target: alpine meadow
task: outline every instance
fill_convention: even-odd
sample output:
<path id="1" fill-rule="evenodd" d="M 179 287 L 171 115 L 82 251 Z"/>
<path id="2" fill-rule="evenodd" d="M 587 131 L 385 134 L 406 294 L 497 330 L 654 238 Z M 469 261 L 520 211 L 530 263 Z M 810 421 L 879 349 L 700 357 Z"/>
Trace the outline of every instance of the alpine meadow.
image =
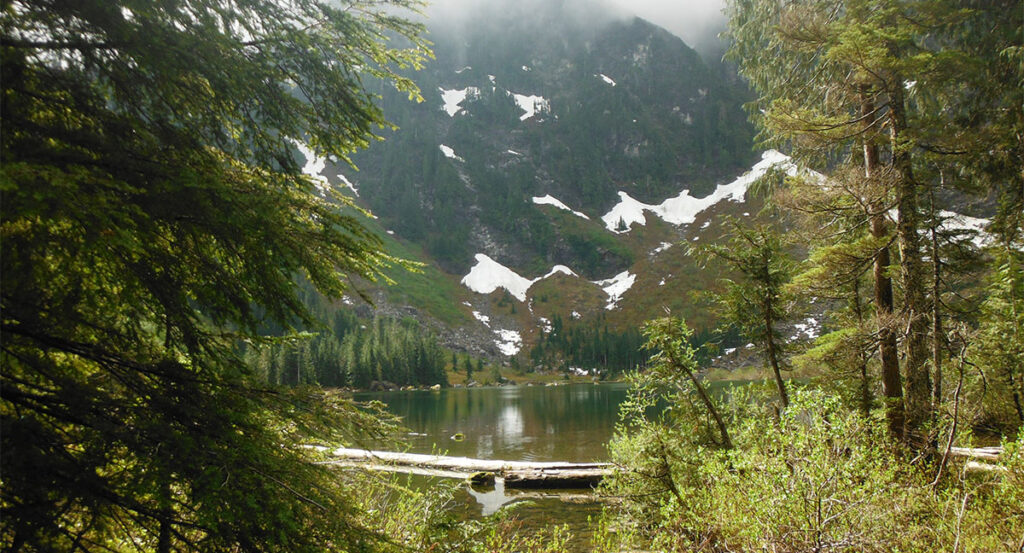
<path id="1" fill-rule="evenodd" d="M 0 0 L 0 549 L 14 553 L 359 552 L 503 553 L 778 552 L 1024 553 L 1024 8 L 1018 0 L 487 0 Z"/>

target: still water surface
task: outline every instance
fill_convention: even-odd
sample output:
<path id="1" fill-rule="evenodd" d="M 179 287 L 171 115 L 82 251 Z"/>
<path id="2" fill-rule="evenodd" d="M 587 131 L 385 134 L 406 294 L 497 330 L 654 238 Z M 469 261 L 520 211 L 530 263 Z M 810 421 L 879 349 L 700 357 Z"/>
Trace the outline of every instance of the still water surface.
<path id="1" fill-rule="evenodd" d="M 440 453 L 483 459 L 584 462 L 608 460 L 607 443 L 612 436 L 620 404 L 626 397 L 628 385 L 619 383 L 597 384 L 584 383 L 555 386 L 525 386 L 447 389 L 433 391 L 404 391 L 355 394 L 359 401 L 378 400 L 386 404 L 389 411 L 401 417 L 409 432 L 408 441 L 413 453 Z M 458 434 L 464 435 L 462 441 L 452 438 Z"/>
<path id="2" fill-rule="evenodd" d="M 613 435 L 620 405 L 627 395 L 628 385 L 617 383 L 446 389 L 433 391 L 402 391 L 355 394 L 355 399 L 362 401 L 377 400 L 383 402 L 391 412 L 401 417 L 409 432 L 408 441 L 412 453 L 439 453 L 483 459 L 584 462 L 608 460 L 607 443 Z M 504 490 L 500 480 L 493 490 L 462 489 L 459 493 L 466 516 L 477 517 L 489 515 L 508 504 L 518 504 L 515 513 L 527 528 L 537 529 L 554 524 L 566 524 L 576 537 L 570 545 L 572 551 L 587 551 L 590 532 L 587 518 L 596 518 L 600 511 L 600 504 L 582 498 L 579 492 L 545 492 L 545 497 L 538 498 L 536 493 L 518 493 Z M 460 433 L 463 439 L 452 439 Z"/>

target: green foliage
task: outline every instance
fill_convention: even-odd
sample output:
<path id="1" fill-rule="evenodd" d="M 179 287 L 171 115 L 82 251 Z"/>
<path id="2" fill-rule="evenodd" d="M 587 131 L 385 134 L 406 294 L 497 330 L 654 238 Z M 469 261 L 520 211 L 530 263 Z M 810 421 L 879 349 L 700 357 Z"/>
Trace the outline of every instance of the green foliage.
<path id="1" fill-rule="evenodd" d="M 588 370 L 597 369 L 604 378 L 611 378 L 646 365 L 649 354 L 643 347 L 644 339 L 636 329 L 628 329 L 622 332 L 610 330 L 606 321 L 601 317 L 594 321 L 565 323 L 560 315 L 555 314 L 551 320 L 551 331 L 541 334 L 536 343 L 530 350 L 529 357 L 534 365 L 545 367 L 564 366 L 566 371 L 571 366 Z"/>
<path id="2" fill-rule="evenodd" d="M 942 360 L 949 355 L 944 329 L 953 327 L 946 318 L 958 316 L 965 281 L 977 277 L 977 269 L 963 263 L 965 243 L 941 228 L 935 197 L 957 190 L 956 198 L 977 193 L 982 182 L 1001 200 L 991 230 L 1010 243 L 1019 235 L 1024 152 L 1019 146 L 1022 124 L 1019 49 L 1022 15 L 1015 2 L 985 2 L 850 0 L 785 3 L 757 0 L 739 0 L 729 3 L 731 46 L 729 54 L 757 91 L 758 99 L 748 106 L 764 142 L 790 149 L 799 161 L 832 174 L 807 186 L 796 186 L 790 204 L 822 224 L 831 253 L 817 258 L 842 269 L 840 277 L 823 281 L 855 284 L 869 256 L 874 258 L 875 315 L 886 401 L 893 430 L 923 445 L 929 440 L 921 435 L 942 399 Z M 897 258 L 890 260 L 889 212 L 894 214 Z M 922 240 L 922 231 L 930 231 L 931 245 Z M 902 357 L 896 357 L 897 333 Z M 869 226 L 872 240 L 862 239 Z"/>
<path id="3" fill-rule="evenodd" d="M 319 333 L 303 333 L 264 344 L 247 352 L 245 357 L 268 384 L 289 386 L 314 385 L 329 387 L 353 387 L 367 389 L 378 383 L 401 386 L 409 385 L 422 386 L 437 384 L 448 385 L 445 373 L 446 354 L 438 345 L 436 336 L 425 330 L 414 320 L 402 320 L 379 318 L 364 322 L 348 312 L 340 311 L 335 314 L 330 330 Z"/>
<path id="4" fill-rule="evenodd" d="M 629 470 L 618 472 L 607 485 L 607 491 L 625 500 L 606 527 L 618 531 L 606 536 L 617 548 L 636 547 L 667 551 L 791 551 L 924 552 L 945 548 L 955 541 L 963 551 L 1012 551 L 1024 534 L 1024 513 L 1021 509 L 1019 442 L 1006 444 L 1008 472 L 1001 476 L 947 477 L 935 492 L 930 487 L 930 467 L 910 463 L 894 445 L 880 423 L 847 409 L 840 398 L 812 390 L 796 388 L 789 409 L 776 416 L 746 392 L 736 391 L 728 408 L 737 447 L 731 450 L 710 449 L 684 434 L 645 426 L 639 432 L 621 433 L 613 444 L 615 459 Z"/>
<path id="5" fill-rule="evenodd" d="M 387 124 L 361 83 L 372 74 L 415 97 L 416 87 L 394 70 L 419 64 L 428 54 L 417 26 L 394 15 L 394 9 L 418 5 L 414 2 L 351 2 L 344 5 L 308 0 L 285 4 L 259 0 L 175 2 L 7 2 L 0 16 L 3 96 L 0 138 L 3 196 L 2 247 L 2 444 L 4 475 L 0 545 L 11 550 L 289 551 L 364 550 L 389 547 L 358 510 L 350 490 L 359 485 L 324 465 L 309 444 L 340 444 L 387 433 L 389 426 L 333 393 L 305 388 L 286 391 L 263 385 L 241 359 L 239 343 L 262 341 L 260 329 L 270 323 L 285 329 L 314 319 L 294 280 L 301 275 L 327 296 L 339 297 L 353 276 L 375 280 L 390 259 L 343 198 L 319 190 L 294 159 L 294 141 L 308 142 L 318 154 L 340 158 L 369 142 L 374 128 Z M 388 48 L 385 37 L 402 36 L 409 49 Z M 311 350 L 288 351 L 305 368 Z"/>
<path id="6" fill-rule="evenodd" d="M 1008 432 L 1024 424 L 1024 255 L 1020 250 L 1007 248 L 995 255 L 997 265 L 988 290 L 989 294 L 982 306 L 984 316 L 972 345 L 973 355 L 987 380 L 972 379 L 972 395 L 975 401 L 982 403 L 987 424 Z"/>
<path id="7" fill-rule="evenodd" d="M 691 250 L 706 261 L 712 259 L 721 260 L 730 270 L 739 274 L 739 279 L 720 279 L 726 290 L 720 293 L 708 292 L 715 300 L 724 325 L 736 327 L 742 335 L 758 346 L 766 363 L 774 371 L 783 407 L 789 403 L 780 372 L 787 366 L 784 356 L 785 346 L 777 326 L 793 315 L 785 286 L 791 278 L 794 264 L 785 251 L 781 240 L 776 232 L 764 226 L 751 229 L 744 228 L 736 220 L 729 220 L 731 230 L 727 244 L 696 247 Z"/>

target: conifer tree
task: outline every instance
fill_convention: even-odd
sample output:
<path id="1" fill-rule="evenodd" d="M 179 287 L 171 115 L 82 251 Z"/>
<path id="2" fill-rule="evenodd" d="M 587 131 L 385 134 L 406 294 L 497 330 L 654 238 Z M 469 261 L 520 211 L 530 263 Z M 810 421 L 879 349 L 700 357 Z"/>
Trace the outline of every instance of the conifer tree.
<path id="1" fill-rule="evenodd" d="M 881 0 L 818 0 L 785 4 L 766 0 L 738 0 L 729 4 L 730 30 L 735 43 L 729 52 L 761 96 L 751 107 L 767 141 L 791 147 L 799 161 L 821 168 L 861 166 L 864 180 L 880 192 L 874 196 L 853 198 L 862 204 L 878 246 L 875 258 L 875 310 L 879 319 L 880 349 L 890 422 L 896 421 L 898 374 L 894 373 L 893 339 L 886 335 L 898 327 L 902 345 L 905 428 L 916 442 L 923 443 L 920 431 L 931 415 L 932 395 L 928 358 L 936 359 L 928 346 L 936 312 L 923 260 L 927 250 L 920 233 L 926 228 L 922 203 L 937 182 L 934 176 L 943 166 L 962 171 L 971 165 L 970 155 L 992 147 L 972 140 L 999 128 L 998 138 L 1013 144 L 1012 132 L 994 122 L 979 92 L 990 93 L 996 107 L 1011 110 L 1010 125 L 1020 122 L 1018 92 L 1006 92 L 1008 82 L 1019 81 L 1019 74 L 994 85 L 981 67 L 989 63 L 1007 76 L 1014 75 L 998 57 L 1020 58 L 1019 48 L 991 47 L 1020 31 L 1020 12 L 1003 3 L 959 3 L 942 0 L 889 1 Z M 891 270 L 886 267 L 886 218 L 892 214 L 898 257 Z M 893 296 L 900 298 L 899 325 L 882 326 Z M 889 293 L 883 279 L 890 273 L 897 277 L 899 295 Z M 1009 156 L 984 154 L 982 158 L 1019 159 L 1019 145 L 1014 145 Z M 996 38 L 983 37 L 995 29 Z"/>
<path id="2" fill-rule="evenodd" d="M 342 159 L 387 124 L 362 82 L 376 76 L 416 96 L 415 86 L 395 71 L 419 64 L 427 54 L 418 26 L 396 16 L 395 9 L 417 5 L 412 1 L 249 0 L 29 2 L 4 2 L 0 22 L 2 241 L 2 377 L 0 397 L 3 479 L 0 545 L 11 551 L 285 551 L 362 550 L 382 545 L 354 507 L 345 478 L 318 464 L 309 443 L 338 443 L 384 431 L 383 425 L 333 393 L 305 388 L 290 392 L 266 386 L 243 360 L 240 342 L 260 342 L 262 326 L 313 323 L 293 281 L 301 275 L 327 296 L 340 297 L 352 275 L 375 280 L 389 258 L 347 201 L 300 171 L 294 143 L 305 142 L 320 156 Z M 307 378 L 300 371 L 266 375 L 268 381 Z M 385 44 L 401 36 L 408 49 Z"/>
<path id="3" fill-rule="evenodd" d="M 737 279 L 722 279 L 726 291 L 712 294 L 727 325 L 734 326 L 760 349 L 774 377 L 783 409 L 788 406 L 789 400 L 782 374 L 786 364 L 783 341 L 777 326 L 786 319 L 788 314 L 785 286 L 791 278 L 792 263 L 784 251 L 779 237 L 766 227 L 747 229 L 734 220 L 730 220 L 731 231 L 728 244 L 697 247 L 694 251 L 707 261 L 712 258 L 722 260 L 729 269 L 739 274 Z"/>

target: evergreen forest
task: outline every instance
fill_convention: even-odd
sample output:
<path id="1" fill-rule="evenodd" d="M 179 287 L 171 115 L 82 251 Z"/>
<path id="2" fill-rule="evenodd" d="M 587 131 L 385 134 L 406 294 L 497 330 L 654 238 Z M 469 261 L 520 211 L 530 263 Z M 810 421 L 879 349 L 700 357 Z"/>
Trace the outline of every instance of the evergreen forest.
<path id="1" fill-rule="evenodd" d="M 0 550 L 15 553 L 512 552 L 1024 552 L 1024 11 L 1019 0 L 726 0 L 725 61 L 708 64 L 671 33 L 595 0 L 584 18 L 571 0 L 530 5 L 530 18 L 495 19 L 450 36 L 428 33 L 430 6 L 419 0 L 2 0 L 0 15 Z M 513 377 L 595 388 L 604 379 L 628 383 L 598 485 L 572 500 L 597 505 L 581 537 L 548 520 L 527 528 L 511 507 L 474 518 L 458 510 L 468 484 L 417 480 L 337 462 L 337 448 L 408 450 L 411 433 L 382 401 L 355 402 L 352 391 L 415 387 L 424 397 L 475 388 L 474 378 L 500 385 Z M 746 201 L 714 212 L 714 234 L 687 234 L 651 213 L 685 183 L 701 199 L 770 148 L 789 156 L 746 188 Z M 524 300 L 455 286 L 476 252 L 498 250 L 522 272 L 540 276 L 557 262 L 575 267 Z M 534 199 L 547 192 L 594 216 L 628 193 L 650 207 L 645 223 L 607 226 L 569 208 L 540 211 Z M 473 107 L 458 117 L 437 107 L 444 86 L 459 86 Z M 643 274 L 668 247 L 679 259 L 677 281 Z M 522 96 L 544 88 L 549 103 L 523 113 Z M 516 434 L 532 430 L 511 408 L 501 413 Z M 530 335 L 511 330 L 528 316 L 547 325 Z M 812 317 L 821 331 L 799 339 L 792 333 Z M 615 272 L 641 284 L 615 295 Z M 499 358 L 493 342 L 504 333 L 516 336 Z M 755 377 L 720 388 L 712 377 L 738 379 L 745 369 Z M 581 298 L 593 307 L 583 317 L 569 303 Z M 328 177 L 308 168 L 319 164 L 341 169 Z M 473 496 L 504 497 L 504 484 Z M 722 365 L 738 349 L 744 367 Z M 459 157 L 436 144 L 443 135 Z"/>

